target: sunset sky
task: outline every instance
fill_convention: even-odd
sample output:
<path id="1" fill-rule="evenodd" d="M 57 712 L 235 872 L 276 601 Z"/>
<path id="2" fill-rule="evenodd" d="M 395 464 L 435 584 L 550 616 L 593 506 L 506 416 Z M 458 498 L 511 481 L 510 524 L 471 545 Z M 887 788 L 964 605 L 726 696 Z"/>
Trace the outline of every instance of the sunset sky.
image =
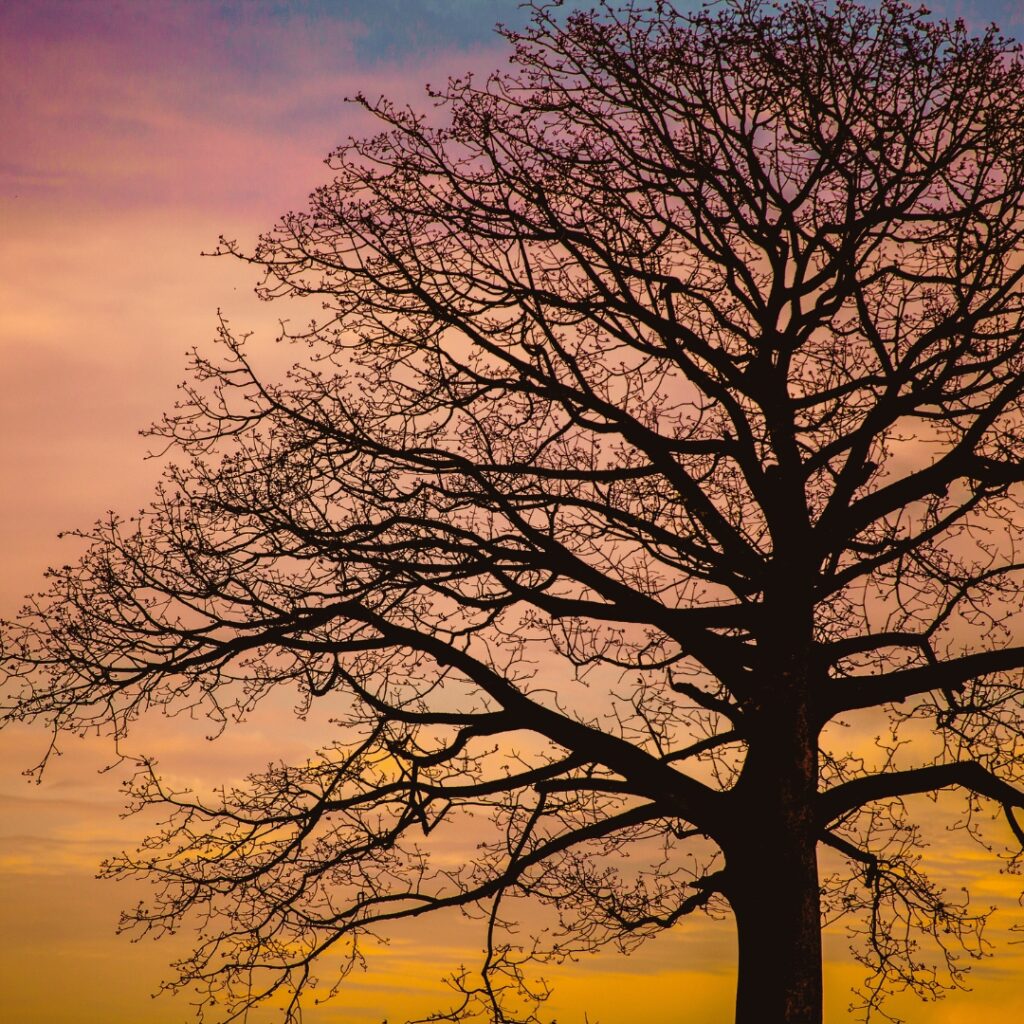
<path id="1" fill-rule="evenodd" d="M 523 23 L 515 0 L 251 0 L 0 0 L 0 548 L 0 617 L 13 617 L 24 595 L 41 588 L 43 569 L 75 558 L 74 541 L 57 541 L 58 530 L 87 525 L 109 508 L 129 514 L 144 503 L 160 470 L 137 431 L 173 405 L 189 349 L 213 337 L 219 309 L 236 329 L 271 338 L 284 308 L 262 306 L 252 297 L 253 271 L 234 261 L 201 257 L 223 235 L 249 244 L 328 175 L 321 160 L 334 145 L 371 127 L 365 114 L 344 99 L 360 91 L 424 106 L 423 85 L 470 69 L 485 72 L 504 63 L 506 46 L 492 31 L 495 22 Z M 144 822 L 119 819 L 121 766 L 99 774 L 116 756 L 104 740 L 68 738 L 39 786 L 19 774 L 42 757 L 48 738 L 38 730 L 16 727 L 0 735 L 0 1018 L 25 1024 L 168 1024 L 191 1019 L 184 999 L 149 999 L 186 937 L 134 944 L 114 935 L 119 908 L 139 898 L 137 889 L 93 880 L 98 861 L 140 837 Z M 554 1006 L 561 1024 L 609 1024 L 717 1024 L 728 1019 L 733 980 L 731 927 L 693 920 L 636 957 L 585 962 L 556 971 Z M 915 1024 L 963 1024 L 983 1016 L 991 1024 L 1024 1020 L 1024 946 L 1008 945 L 1020 881 L 996 875 L 996 863 L 939 830 L 933 853 L 942 875 L 969 886 L 980 905 L 1001 905 L 991 931 L 1001 948 L 972 975 L 973 992 L 928 1005 L 900 1004 Z M 334 1004 L 309 1011 L 310 1024 L 395 1022 L 436 1007 L 440 976 L 478 949 L 478 937 L 457 922 L 401 933 Z M 324 723 L 293 723 L 287 698 L 214 744 L 206 741 L 203 721 L 146 721 L 131 741 L 129 753 L 156 752 L 186 778 L 229 779 L 270 759 L 305 758 Z M 996 20 L 1011 35 L 1024 36 L 1021 0 L 947 1 L 930 5 L 939 14 L 962 14 L 974 28 Z M 841 1022 L 856 969 L 845 962 L 839 937 L 828 941 L 828 1022 Z"/>

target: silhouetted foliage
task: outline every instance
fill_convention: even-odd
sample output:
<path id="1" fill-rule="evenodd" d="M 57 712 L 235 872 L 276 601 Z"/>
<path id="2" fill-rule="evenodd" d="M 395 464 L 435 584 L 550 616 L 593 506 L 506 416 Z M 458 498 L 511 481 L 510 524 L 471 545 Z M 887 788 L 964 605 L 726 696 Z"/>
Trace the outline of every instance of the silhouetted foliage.
<path id="1" fill-rule="evenodd" d="M 233 1020 L 272 994 L 287 993 L 289 1021 L 324 954 L 359 964 L 362 940 L 403 919 L 454 907 L 482 920 L 484 968 L 456 975 L 457 1006 L 432 1020 L 538 1021 L 546 991 L 527 978 L 527 960 L 640 943 L 696 912 L 733 914 L 739 937 L 738 1021 L 821 1021 L 821 921 L 844 918 L 869 977 L 859 1007 L 869 1017 L 893 989 L 931 995 L 962 978 L 964 956 L 981 956 L 983 919 L 927 878 L 905 798 L 949 788 L 965 792 L 965 832 L 977 839 L 980 807 L 1001 813 L 991 836 L 1016 868 L 1022 779 L 1021 529 L 1024 470 L 1024 84 L 1018 53 L 992 29 L 980 38 L 898 3 L 738 2 L 686 15 L 663 3 L 569 15 L 538 7 L 530 31 L 509 34 L 513 65 L 485 82 L 454 80 L 438 95 L 434 120 L 384 102 L 368 103 L 382 130 L 333 154 L 333 179 L 245 254 L 228 241 L 221 248 L 263 270 L 262 297 L 319 296 L 325 314 L 296 337 L 301 360 L 285 380 L 263 380 L 226 324 L 213 355 L 197 355 L 185 403 L 153 430 L 173 451 L 165 487 L 140 518 L 96 525 L 81 563 L 52 573 L 50 588 L 5 635 L 5 667 L 25 685 L 9 717 L 123 734 L 142 711 L 191 705 L 226 720 L 284 686 L 333 709 L 338 741 L 297 767 L 275 764 L 213 800 L 168 790 L 150 766 L 134 781 L 135 800 L 169 808 L 167 828 L 107 870 L 156 880 L 153 902 L 127 915 L 140 929 L 159 932 L 197 915 L 204 931 L 179 983 L 205 989 L 214 1012 Z M 547 906 L 560 923 L 552 933 L 509 930 L 520 897 Z M 841 724 L 871 722 L 881 739 L 858 745 Z"/>

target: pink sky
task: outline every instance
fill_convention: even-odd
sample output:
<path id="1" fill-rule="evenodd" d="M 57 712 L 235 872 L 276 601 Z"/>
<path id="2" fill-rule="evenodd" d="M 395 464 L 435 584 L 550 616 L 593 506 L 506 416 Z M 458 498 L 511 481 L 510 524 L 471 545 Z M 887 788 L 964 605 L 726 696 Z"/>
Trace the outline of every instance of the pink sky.
<path id="1" fill-rule="evenodd" d="M 0 23 L 0 374 L 4 386 L 0 412 L 0 541 L 4 553 L 0 617 L 14 615 L 23 595 L 41 587 L 44 566 L 74 559 L 74 542 L 57 543 L 58 530 L 87 524 L 109 507 L 128 513 L 145 502 L 160 466 L 142 459 L 148 445 L 136 432 L 173 403 L 188 349 L 213 337 L 219 308 L 239 328 L 270 338 L 284 309 L 262 307 L 252 296 L 253 271 L 232 262 L 200 257 L 223 234 L 250 242 L 324 178 L 323 155 L 347 135 L 367 129 L 366 116 L 341 99 L 360 90 L 418 102 L 423 84 L 472 67 L 488 70 L 504 60 L 501 45 L 476 29 L 444 45 L 445 18 L 515 17 L 515 2 L 408 2 L 421 19 L 438 18 L 422 49 L 399 36 L 393 48 L 374 52 L 389 26 L 373 22 L 373 4 L 242 4 L 7 0 Z M 169 945 L 133 945 L 112 935 L 119 907 L 136 897 L 127 887 L 92 881 L 97 862 L 137 837 L 140 823 L 119 821 L 118 771 L 95 774 L 111 755 L 104 742 L 70 740 L 40 786 L 28 785 L 18 774 L 40 757 L 46 737 L 25 727 L 0 736 L 0 1007 L 18 1024 L 157 1024 L 189 1018 L 182 1002 L 149 999 L 174 951 Z M 558 974 L 562 1024 L 581 1022 L 583 1007 L 600 1007 L 600 1024 L 622 1024 L 640 1017 L 652 1024 L 719 1024 L 732 997 L 732 930 L 694 922 L 640 957 L 581 965 Z M 374 1021 L 432 1007 L 420 994 L 478 943 L 449 926 L 438 932 L 400 936 L 336 1006 L 309 1013 L 309 1021 Z M 147 722 L 134 741 L 137 750 L 157 751 L 180 774 L 222 779 L 273 757 L 306 756 L 315 725 L 288 726 L 287 700 L 215 745 L 204 741 L 202 722 Z M 1020 949 L 991 961 L 975 975 L 976 995 L 908 1009 L 919 1024 L 965 1022 L 985 1013 L 993 1024 L 1024 1019 Z M 983 897 L 1011 904 L 1006 885 L 941 833 L 938 852 L 953 873 L 974 879 Z M 838 961 L 830 967 L 830 1022 L 843 1020 L 851 969 Z M 1015 4 L 965 6 L 1014 21 Z"/>

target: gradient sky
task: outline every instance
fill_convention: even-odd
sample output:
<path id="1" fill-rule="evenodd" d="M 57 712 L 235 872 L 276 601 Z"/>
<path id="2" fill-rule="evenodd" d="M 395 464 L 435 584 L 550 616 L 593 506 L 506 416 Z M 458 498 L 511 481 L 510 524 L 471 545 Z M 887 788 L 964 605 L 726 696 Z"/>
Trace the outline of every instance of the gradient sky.
<path id="1" fill-rule="evenodd" d="M 13 615 L 23 595 L 41 587 L 43 567 L 73 559 L 73 544 L 55 540 L 60 529 L 87 524 L 108 508 L 128 513 L 145 502 L 159 470 L 136 431 L 172 405 L 188 349 L 213 337 L 218 308 L 238 328 L 271 337 L 282 308 L 267 309 L 251 298 L 252 272 L 234 263 L 199 256 L 222 234 L 248 242 L 325 178 L 322 158 L 335 144 L 368 128 L 364 114 L 342 100 L 359 91 L 419 104 L 424 84 L 467 69 L 490 70 L 505 58 L 493 24 L 523 22 L 515 0 L 347 0 L 307 2 L 158 2 L 151 0 L 1 0 L 0 15 L 0 542 L 0 617 Z M 160 1024 L 190 1018 L 182 1000 L 149 1000 L 174 952 L 173 943 L 133 945 L 113 935 L 119 907 L 138 898 L 129 887 L 92 880 L 98 861 L 138 837 L 143 822 L 118 820 L 120 769 L 96 774 L 112 757 L 103 741 L 69 739 L 41 785 L 29 785 L 18 773 L 39 759 L 47 738 L 25 727 L 0 735 L 0 1015 L 23 1024 Z M 588 961 L 556 973 L 556 1002 L 562 1023 L 590 1021 L 713 1024 L 728 1019 L 733 980 L 731 928 L 692 922 L 632 959 Z M 309 1022 L 369 1022 L 429 1009 L 441 975 L 478 946 L 463 926 L 429 926 L 429 931 L 403 933 L 336 1004 L 309 1012 Z M 133 739 L 133 750 L 155 751 L 183 778 L 229 779 L 271 757 L 304 757 L 323 722 L 290 725 L 286 699 L 213 745 L 204 740 L 203 722 L 146 722 Z M 959 1024 L 986 1014 L 989 1024 L 1024 1020 L 1024 950 L 1004 949 L 974 974 L 975 993 L 906 1010 L 920 1024 Z M 956 885 L 969 883 L 979 902 L 1004 905 L 992 934 L 1005 939 L 1016 905 L 1011 882 L 989 872 L 995 866 L 938 829 L 931 859 Z M 1019 0 L 931 5 L 941 13 L 962 14 L 975 27 L 995 19 L 1011 34 L 1024 36 Z M 829 940 L 829 1023 L 842 1021 L 853 970 L 842 960 L 843 942 Z"/>

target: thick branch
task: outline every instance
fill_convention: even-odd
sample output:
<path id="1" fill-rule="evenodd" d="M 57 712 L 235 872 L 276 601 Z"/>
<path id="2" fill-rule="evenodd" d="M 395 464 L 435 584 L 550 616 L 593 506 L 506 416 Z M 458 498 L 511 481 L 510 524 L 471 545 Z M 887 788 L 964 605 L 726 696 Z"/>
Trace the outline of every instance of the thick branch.
<path id="1" fill-rule="evenodd" d="M 995 673 L 1024 669 L 1024 646 L 971 654 L 955 659 L 870 677 L 846 677 L 832 679 L 819 702 L 820 721 L 824 722 L 843 712 L 891 703 L 900 703 L 916 695 L 938 690 L 957 691 L 972 679 Z"/>
<path id="2" fill-rule="evenodd" d="M 1000 778 L 974 760 L 927 766 L 904 771 L 885 772 L 852 780 L 821 793 L 817 801 L 817 817 L 824 828 L 844 815 L 870 802 L 932 792 L 948 787 L 957 786 L 996 801 L 1005 807 L 1024 807 L 1024 792 Z"/>

